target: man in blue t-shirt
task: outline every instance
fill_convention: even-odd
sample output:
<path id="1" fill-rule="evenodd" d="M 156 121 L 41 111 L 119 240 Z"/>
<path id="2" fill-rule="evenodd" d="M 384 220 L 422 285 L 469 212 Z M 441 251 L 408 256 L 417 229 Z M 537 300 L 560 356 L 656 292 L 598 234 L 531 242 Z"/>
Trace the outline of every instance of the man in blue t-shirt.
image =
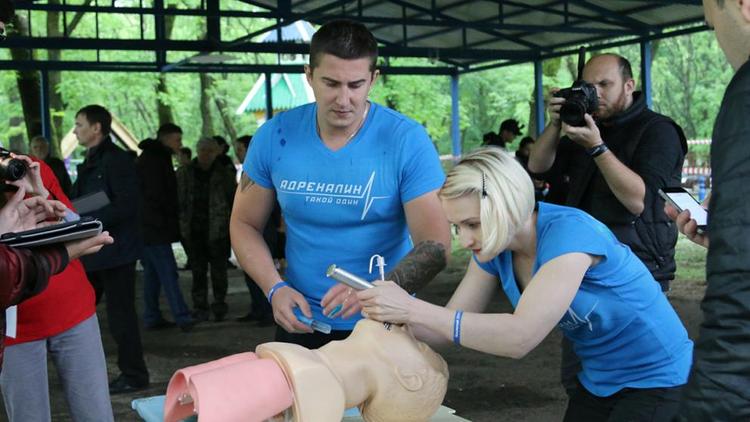
<path id="1" fill-rule="evenodd" d="M 326 268 L 333 263 L 365 279 L 376 279 L 367 271 L 371 257 L 376 254 L 383 256 L 390 270 L 386 276 L 411 292 L 420 289 L 446 265 L 450 241 L 449 228 L 437 195 L 445 177 L 435 150 L 423 127 L 399 113 L 368 101 L 368 94 L 376 80 L 377 41 L 362 24 L 341 19 L 323 25 L 312 38 L 309 65 L 305 66 L 306 77 L 315 95 L 315 102 L 280 114 L 263 125 L 256 134 L 243 166 L 243 175 L 235 199 L 230 228 L 233 248 L 242 267 L 269 297 L 277 324 L 276 340 L 296 343 L 312 349 L 348 336 L 359 317 L 359 304 L 351 289 L 326 277 Z M 261 235 L 276 198 L 279 202 L 286 225 L 287 238 L 286 255 L 288 264 L 286 281 L 282 281 Z M 316 332 L 298 319 L 298 313 L 333 327 L 330 335 Z"/>

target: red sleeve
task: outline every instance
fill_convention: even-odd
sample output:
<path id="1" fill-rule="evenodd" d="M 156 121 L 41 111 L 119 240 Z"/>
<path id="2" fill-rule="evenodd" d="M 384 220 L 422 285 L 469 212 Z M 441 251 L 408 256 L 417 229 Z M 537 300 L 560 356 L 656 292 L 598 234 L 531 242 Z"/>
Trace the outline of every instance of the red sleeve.
<path id="1" fill-rule="evenodd" d="M 22 300 L 40 292 L 46 287 L 49 277 L 60 272 L 66 267 L 68 260 L 67 252 L 64 246 L 58 245 L 36 249 L 32 251 L 28 249 L 16 249 L 0 244 L 0 310 L 18 303 Z"/>

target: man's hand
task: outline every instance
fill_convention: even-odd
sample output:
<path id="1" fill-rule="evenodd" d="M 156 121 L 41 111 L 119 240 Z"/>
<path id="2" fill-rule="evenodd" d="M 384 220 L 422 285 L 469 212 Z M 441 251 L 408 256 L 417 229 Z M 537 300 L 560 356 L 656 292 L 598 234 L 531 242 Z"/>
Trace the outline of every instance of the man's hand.
<path id="1" fill-rule="evenodd" d="M 565 100 L 564 98 L 553 96 L 561 89 L 557 88 L 552 88 L 549 95 L 547 107 L 550 119 L 550 124 L 555 126 L 559 128 L 561 124 L 560 117 L 560 109 Z"/>
<path id="2" fill-rule="evenodd" d="M 85 255 L 96 253 L 105 245 L 112 244 L 114 241 L 106 230 L 98 235 L 83 239 L 64 243 L 71 261 Z"/>
<path id="3" fill-rule="evenodd" d="M 49 197 L 49 192 L 44 186 L 41 176 L 40 164 L 30 159 L 29 157 L 22 155 L 11 154 L 12 157 L 25 162 L 27 166 L 27 171 L 24 177 L 16 181 L 8 181 L 5 183 L 20 187 L 24 187 L 28 194 L 35 195 L 45 198 Z"/>
<path id="4" fill-rule="evenodd" d="M 706 248 L 709 248 L 709 238 L 707 233 L 698 233 L 698 226 L 696 220 L 691 218 L 689 210 L 685 210 L 678 214 L 677 209 L 667 202 L 664 209 L 665 213 L 676 223 L 679 231 L 685 235 L 688 239 L 697 244 Z"/>
<path id="5" fill-rule="evenodd" d="M 571 140 L 580 145 L 586 149 L 590 149 L 603 143 L 599 130 L 592 116 L 588 113 L 584 115 L 586 126 L 579 127 L 573 126 L 563 123 L 562 127 L 564 131 Z"/>
<path id="6" fill-rule="evenodd" d="M 275 321 L 285 330 L 290 333 L 313 333 L 312 328 L 300 322 L 294 314 L 293 308 L 298 307 L 305 316 L 312 318 L 312 314 L 309 305 L 303 295 L 296 290 L 289 286 L 285 286 L 278 289 L 273 295 L 271 304 L 273 311 Z"/>
<path id="7" fill-rule="evenodd" d="M 361 307 L 354 293 L 353 289 L 343 284 L 337 283 L 328 291 L 321 301 L 321 305 L 323 308 L 323 314 L 330 318 L 334 318 L 340 316 L 343 318 L 348 318 L 361 311 Z"/>

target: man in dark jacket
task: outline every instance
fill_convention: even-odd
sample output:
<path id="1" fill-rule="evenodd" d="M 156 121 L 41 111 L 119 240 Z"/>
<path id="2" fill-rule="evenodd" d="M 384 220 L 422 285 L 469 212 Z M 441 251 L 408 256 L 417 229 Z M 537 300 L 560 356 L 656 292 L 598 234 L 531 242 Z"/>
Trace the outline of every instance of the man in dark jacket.
<path id="1" fill-rule="evenodd" d="M 141 254 L 142 240 L 140 231 L 138 182 L 133 157 L 113 143 L 110 136 L 111 116 L 106 109 L 98 105 L 88 105 L 77 112 L 74 131 L 80 144 L 86 148 L 86 159 L 78 167 L 78 177 L 73 186 L 73 198 L 104 191 L 110 203 L 98 209 L 84 214 L 99 219 L 116 240 L 114 244 L 104 247 L 98 254 L 82 258 L 88 277 L 95 289 L 97 301 L 105 294 L 109 328 L 118 348 L 118 366 L 122 374 L 110 383 L 110 394 L 131 392 L 146 388 L 149 384 L 149 374 L 144 361 L 135 306 L 135 264 Z"/>
<path id="2" fill-rule="evenodd" d="M 658 194 L 660 188 L 680 185 L 682 165 L 687 146 L 682 129 L 669 118 L 649 110 L 642 92 L 636 92 L 630 64 L 625 58 L 612 54 L 604 54 L 590 59 L 584 68 L 583 79 L 596 87 L 599 105 L 592 115 L 586 114 L 586 125 L 581 127 L 567 125 L 560 121 L 560 108 L 566 99 L 552 96 L 549 100 L 550 122 L 534 145 L 529 158 L 528 167 L 530 172 L 539 174 L 550 170 L 554 164 L 571 180 L 566 205 L 584 210 L 608 226 L 622 243 L 628 245 L 647 267 L 664 291 L 668 290 L 676 268 L 674 257 L 677 229 L 663 213 L 664 202 Z M 561 138 L 563 130 L 567 135 Z"/>
<path id="3" fill-rule="evenodd" d="M 746 0 L 704 0 L 706 23 L 714 28 L 719 44 L 736 72 L 725 92 L 715 123 L 711 148 L 713 188 L 710 201 L 708 229 L 706 233 L 698 233 L 696 223 L 686 211 L 678 216 L 673 208 L 669 209 L 682 231 L 693 241 L 709 248 L 707 260 L 707 288 L 701 305 L 704 315 L 694 352 L 694 360 L 688 384 L 684 390 L 677 421 L 750 421 L 750 250 L 747 243 L 750 238 L 750 209 L 746 192 L 750 167 L 750 69 L 750 3 Z"/>
<path id="4" fill-rule="evenodd" d="M 208 291 L 208 280 L 207 275 L 209 264 L 214 300 L 209 307 L 216 321 L 222 321 L 229 310 L 225 300 L 228 286 L 227 271 L 227 251 L 229 247 L 229 221 L 236 184 L 234 170 L 219 163 L 216 159 L 219 153 L 219 146 L 213 138 L 203 138 L 198 141 L 196 148 L 196 158 L 187 166 L 181 167 L 177 172 L 180 207 L 180 228 L 183 239 L 188 242 L 193 279 L 192 294 L 194 311 L 193 316 L 196 321 L 206 321 L 209 316 Z"/>
<path id="5" fill-rule="evenodd" d="M 177 183 L 171 155 L 177 154 L 182 146 L 182 129 L 173 123 L 167 123 L 158 128 L 157 139 L 146 139 L 138 145 L 142 152 L 136 163 L 140 187 L 142 224 L 145 243 L 141 260 L 144 272 L 144 326 L 148 329 L 156 329 L 165 328 L 176 324 L 184 331 L 191 331 L 193 324 L 189 309 L 184 300 L 180 289 L 177 268 L 171 244 L 180 240 L 178 213 Z M 174 323 L 164 319 L 159 308 L 159 297 L 162 286 L 174 319 Z"/>

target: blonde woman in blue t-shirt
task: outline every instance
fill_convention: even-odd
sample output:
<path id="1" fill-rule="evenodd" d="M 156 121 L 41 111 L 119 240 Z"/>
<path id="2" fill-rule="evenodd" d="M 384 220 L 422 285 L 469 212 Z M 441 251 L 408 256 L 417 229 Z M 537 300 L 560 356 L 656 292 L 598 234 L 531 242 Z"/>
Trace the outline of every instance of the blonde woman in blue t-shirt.
<path id="1" fill-rule="evenodd" d="M 357 293 L 365 315 L 374 320 L 409 324 L 418 338 L 436 344 L 449 342 L 494 355 L 519 359 L 531 351 L 557 326 L 572 343 L 583 365 L 578 375 L 579 387 L 570 399 L 564 421 L 656 421 L 669 420 L 676 410 L 681 386 L 686 383 L 691 362 L 692 344 L 683 325 L 647 269 L 627 247 L 619 242 L 606 226 L 580 210 L 543 203 L 535 206 L 533 185 L 528 175 L 512 156 L 496 148 L 486 148 L 468 155 L 449 173 L 440 194 L 443 207 L 463 246 L 472 250 L 473 257 L 462 281 L 445 307 L 434 305 L 413 297 L 392 282 L 377 282 L 377 288 Z M 502 288 L 514 307 L 514 313 L 498 314 L 483 313 L 498 287 Z"/>

